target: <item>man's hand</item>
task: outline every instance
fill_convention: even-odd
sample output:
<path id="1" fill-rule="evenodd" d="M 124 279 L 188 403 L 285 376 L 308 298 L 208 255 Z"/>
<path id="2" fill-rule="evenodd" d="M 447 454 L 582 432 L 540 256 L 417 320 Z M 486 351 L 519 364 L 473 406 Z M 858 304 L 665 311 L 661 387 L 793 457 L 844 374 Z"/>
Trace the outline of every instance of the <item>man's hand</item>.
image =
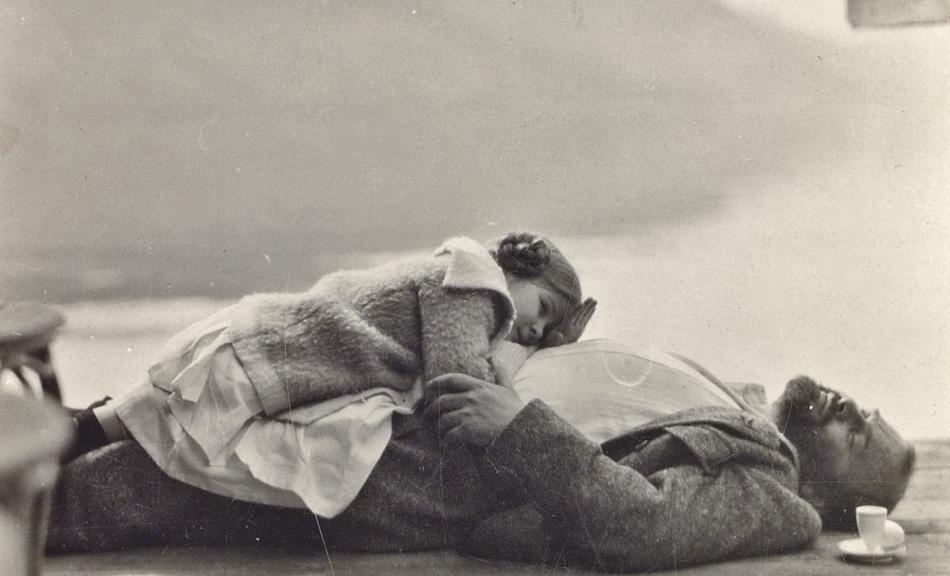
<path id="1" fill-rule="evenodd" d="M 428 402 L 423 414 L 430 419 L 436 419 L 440 435 L 450 444 L 468 443 L 480 446 L 488 446 L 507 426 L 525 405 L 512 387 L 501 384 L 508 376 L 499 374 L 499 384 L 494 384 L 463 374 L 446 374 L 433 379 L 426 384 L 426 395 Z"/>

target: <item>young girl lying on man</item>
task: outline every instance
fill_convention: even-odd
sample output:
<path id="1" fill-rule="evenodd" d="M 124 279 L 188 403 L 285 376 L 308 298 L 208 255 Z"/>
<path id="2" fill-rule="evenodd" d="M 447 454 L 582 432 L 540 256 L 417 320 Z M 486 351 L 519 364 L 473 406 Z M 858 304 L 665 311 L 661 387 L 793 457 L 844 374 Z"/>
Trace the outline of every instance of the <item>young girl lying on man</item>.
<path id="1" fill-rule="evenodd" d="M 491 357 L 503 339 L 529 347 L 546 347 L 577 340 L 596 304 L 591 298 L 583 302 L 577 274 L 563 255 L 546 239 L 528 232 L 507 235 L 489 249 L 468 238 L 449 239 L 432 256 L 399 260 L 374 269 L 331 273 L 303 294 L 255 294 L 172 337 L 144 383 L 118 402 L 96 406 L 77 414 L 78 441 L 72 457 L 131 435 L 169 476 L 209 491 L 240 499 L 306 507 L 322 517 L 334 517 L 354 499 L 391 438 L 393 413 L 411 414 L 423 397 L 422 384 L 443 373 L 458 372 L 494 382 Z"/>

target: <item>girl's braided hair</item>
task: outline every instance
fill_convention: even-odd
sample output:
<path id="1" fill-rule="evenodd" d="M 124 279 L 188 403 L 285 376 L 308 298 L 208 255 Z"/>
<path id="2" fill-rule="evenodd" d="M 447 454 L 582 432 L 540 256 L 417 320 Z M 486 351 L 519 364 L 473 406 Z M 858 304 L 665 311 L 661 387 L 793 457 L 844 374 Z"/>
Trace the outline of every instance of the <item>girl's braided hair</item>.
<path id="1" fill-rule="evenodd" d="M 558 322 L 554 323 L 545 335 L 542 346 L 551 345 L 558 342 L 557 336 L 561 331 L 561 324 L 569 319 L 569 312 L 582 302 L 581 286 L 578 277 L 573 267 L 559 250 L 547 239 L 540 235 L 528 232 L 511 232 L 502 237 L 490 251 L 495 260 L 506 274 L 540 283 L 561 297 L 557 303 Z"/>
<path id="2" fill-rule="evenodd" d="M 550 262 L 553 248 L 544 238 L 533 234 L 521 232 L 508 234 L 501 239 L 492 253 L 499 265 L 505 272 L 524 278 L 532 278 L 541 275 Z"/>

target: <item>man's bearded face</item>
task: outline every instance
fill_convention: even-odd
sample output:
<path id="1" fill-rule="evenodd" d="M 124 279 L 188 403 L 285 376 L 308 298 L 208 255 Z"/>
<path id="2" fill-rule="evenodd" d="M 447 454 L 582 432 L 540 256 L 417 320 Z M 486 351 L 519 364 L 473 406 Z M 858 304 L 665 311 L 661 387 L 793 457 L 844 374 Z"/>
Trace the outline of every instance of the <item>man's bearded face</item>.
<path id="1" fill-rule="evenodd" d="M 854 401 L 805 377 L 798 377 L 788 383 L 782 396 L 773 406 L 773 418 L 779 428 L 796 447 L 801 458 L 801 480 L 823 494 L 824 498 L 842 502 L 884 505 L 890 508 L 900 499 L 906 487 L 914 461 L 914 450 L 884 419 L 877 410 L 869 411 L 859 408 Z"/>

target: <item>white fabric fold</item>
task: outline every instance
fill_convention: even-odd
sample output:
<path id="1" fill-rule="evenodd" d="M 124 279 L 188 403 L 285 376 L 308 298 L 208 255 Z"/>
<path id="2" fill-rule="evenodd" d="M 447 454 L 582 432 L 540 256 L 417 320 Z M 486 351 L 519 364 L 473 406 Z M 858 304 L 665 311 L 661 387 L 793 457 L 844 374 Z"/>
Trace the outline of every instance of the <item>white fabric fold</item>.
<path id="1" fill-rule="evenodd" d="M 116 413 L 133 436 L 167 474 L 181 481 L 222 495 L 255 502 L 308 508 L 322 517 L 334 517 L 355 499 L 386 447 L 392 434 L 391 418 L 394 413 L 410 413 L 425 393 L 419 380 L 408 393 L 381 388 L 292 409 L 273 418 L 262 418 L 263 406 L 233 350 L 228 331 L 227 313 L 206 320 L 170 340 L 159 362 L 150 369 L 150 380 L 117 404 Z"/>

